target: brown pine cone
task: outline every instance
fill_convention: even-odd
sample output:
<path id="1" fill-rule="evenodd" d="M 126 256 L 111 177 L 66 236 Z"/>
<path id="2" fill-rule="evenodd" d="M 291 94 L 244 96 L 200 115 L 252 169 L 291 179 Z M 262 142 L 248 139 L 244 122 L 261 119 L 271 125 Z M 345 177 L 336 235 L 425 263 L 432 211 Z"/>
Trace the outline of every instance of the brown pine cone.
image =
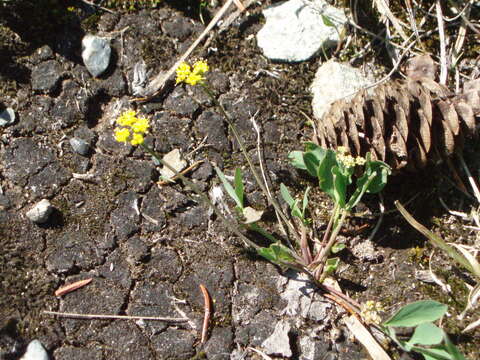
<path id="1" fill-rule="evenodd" d="M 369 91 L 360 91 L 351 101 L 339 100 L 334 102 L 321 121 L 317 121 L 317 143 L 323 147 L 334 148 L 346 146 L 354 156 L 364 156 L 368 152 L 372 152 L 372 157 L 386 162 L 395 170 L 405 169 L 412 170 L 423 168 L 429 160 L 435 160 L 461 150 L 464 142 L 464 136 L 475 136 L 476 128 L 475 118 L 480 116 L 480 78 L 465 84 L 463 93 L 456 95 L 433 80 L 433 61 L 428 57 L 417 57 L 407 69 L 408 78 L 404 80 L 393 80 L 380 85 Z"/>

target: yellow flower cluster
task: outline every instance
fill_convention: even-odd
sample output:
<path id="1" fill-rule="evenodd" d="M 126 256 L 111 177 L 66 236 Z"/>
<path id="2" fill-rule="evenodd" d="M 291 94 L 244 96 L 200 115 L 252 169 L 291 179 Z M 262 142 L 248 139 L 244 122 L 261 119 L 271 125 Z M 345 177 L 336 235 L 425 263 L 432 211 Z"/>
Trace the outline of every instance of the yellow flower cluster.
<path id="1" fill-rule="evenodd" d="M 176 71 L 176 84 L 184 82 L 190 85 L 195 85 L 200 82 L 204 82 L 204 74 L 209 71 L 209 67 L 206 61 L 202 60 L 194 62 L 193 69 L 188 63 L 184 62 L 180 64 Z"/>
<path id="2" fill-rule="evenodd" d="M 122 127 L 118 127 L 114 129 L 115 136 L 115 140 L 119 142 L 130 142 L 131 146 L 141 145 L 144 141 L 144 134 L 148 131 L 149 127 L 149 123 L 148 119 L 144 118 L 138 118 L 135 110 L 126 110 L 115 122 Z"/>
<path id="3" fill-rule="evenodd" d="M 349 168 L 353 167 L 357 165 L 361 166 L 365 164 L 366 160 L 365 158 L 359 156 L 355 158 L 349 154 L 348 154 L 348 150 L 345 146 L 341 146 L 337 148 L 337 160 L 343 164 L 345 168 Z"/>
<path id="4" fill-rule="evenodd" d="M 369 300 L 363 304 L 362 305 L 360 314 L 365 323 L 370 324 L 379 324 L 382 320 L 379 314 L 377 313 L 385 310 L 380 302 L 375 302 L 371 300 Z"/>

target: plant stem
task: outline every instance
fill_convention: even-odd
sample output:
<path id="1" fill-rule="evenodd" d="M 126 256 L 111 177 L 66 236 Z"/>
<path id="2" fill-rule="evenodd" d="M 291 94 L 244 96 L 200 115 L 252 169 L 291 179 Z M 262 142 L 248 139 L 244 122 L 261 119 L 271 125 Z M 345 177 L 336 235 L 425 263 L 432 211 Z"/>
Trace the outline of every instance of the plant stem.
<path id="1" fill-rule="evenodd" d="M 144 144 L 141 144 L 142 148 L 155 158 L 156 160 L 174 173 L 176 177 L 180 178 L 184 185 L 190 187 L 201 199 L 205 204 L 212 208 L 216 215 L 221 219 L 223 223 L 245 242 L 247 244 L 257 250 L 261 247 L 257 245 L 249 239 L 240 231 L 238 226 L 227 219 L 215 205 L 211 201 L 209 197 L 202 192 L 198 186 L 188 179 L 169 164 L 159 157 L 157 153 L 155 152 L 149 147 Z"/>
<path id="2" fill-rule="evenodd" d="M 306 265 L 310 264 L 312 261 L 312 255 L 310 249 L 308 245 L 307 234 L 307 227 L 302 223 L 300 224 L 301 228 L 301 240 L 300 245 L 302 253 L 302 256 Z"/>
<path id="3" fill-rule="evenodd" d="M 341 216 L 340 220 L 336 223 L 333 231 L 327 244 L 322 250 L 321 254 L 319 257 L 319 261 L 321 265 L 322 273 L 319 279 L 320 284 L 326 278 L 327 274 L 324 269 L 324 267 L 326 260 L 330 254 L 332 246 L 334 245 L 338 234 L 343 224 L 348 212 L 342 208 L 341 212 Z"/>
<path id="4" fill-rule="evenodd" d="M 287 216 L 283 212 L 280 206 L 276 200 L 270 195 L 262 181 L 251 160 L 247 152 L 243 142 L 236 128 L 228 115 L 225 110 L 223 106 L 214 95 L 206 83 L 200 83 L 203 89 L 206 93 L 220 110 L 227 123 L 232 131 L 233 134 L 238 143 L 243 154 L 252 172 L 257 183 L 260 187 L 262 191 L 267 197 L 269 201 L 297 239 L 300 244 L 301 240 L 292 225 L 288 220 Z"/>

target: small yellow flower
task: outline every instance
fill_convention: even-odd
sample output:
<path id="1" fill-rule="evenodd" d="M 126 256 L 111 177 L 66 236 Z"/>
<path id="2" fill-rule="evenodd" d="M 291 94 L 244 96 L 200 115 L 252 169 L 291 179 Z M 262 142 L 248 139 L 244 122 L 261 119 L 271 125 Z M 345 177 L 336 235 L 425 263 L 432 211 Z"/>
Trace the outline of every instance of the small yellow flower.
<path id="1" fill-rule="evenodd" d="M 196 62 L 193 66 L 193 71 L 190 65 L 184 62 L 180 64 L 176 71 L 177 76 L 176 77 L 176 84 L 184 82 L 192 86 L 204 81 L 204 74 L 209 71 L 209 67 L 206 61 L 201 60 Z"/>
<path id="2" fill-rule="evenodd" d="M 201 75 L 193 73 L 191 73 L 187 78 L 185 81 L 185 83 L 186 83 L 193 86 L 197 84 L 199 82 L 203 80 L 203 78 Z"/>
<path id="3" fill-rule="evenodd" d="M 366 159 L 360 156 L 359 156 L 355 158 L 355 161 L 356 165 L 362 166 L 365 165 L 366 161 Z"/>
<path id="4" fill-rule="evenodd" d="M 134 146 L 138 145 L 143 144 L 144 140 L 144 138 L 143 134 L 139 133 L 133 133 L 132 138 L 130 142 L 132 146 Z"/>
<path id="5" fill-rule="evenodd" d="M 346 147 L 344 146 L 339 146 L 337 149 L 337 153 L 342 154 L 342 155 L 347 153 L 348 151 Z"/>
<path id="6" fill-rule="evenodd" d="M 130 135 L 130 131 L 126 128 L 116 128 L 115 131 L 115 140 L 118 142 L 127 142 L 128 139 Z"/>
<path id="7" fill-rule="evenodd" d="M 140 133 L 144 134 L 148 129 L 149 127 L 149 123 L 148 119 L 144 118 L 138 118 L 135 123 L 134 123 L 130 126 L 132 130 L 136 133 Z"/>
<path id="8" fill-rule="evenodd" d="M 361 312 L 360 314 L 366 324 L 379 324 L 382 320 L 378 312 L 381 312 L 385 310 L 380 302 L 375 302 L 371 300 L 370 300 L 361 305 Z"/>
<path id="9" fill-rule="evenodd" d="M 206 61 L 202 60 L 198 61 L 193 65 L 193 73 L 201 75 L 209 71 L 209 67 Z"/>
<path id="10" fill-rule="evenodd" d="M 191 69 L 190 65 L 185 62 L 182 62 L 176 70 L 176 84 L 180 83 L 185 81 L 191 73 Z"/>
<path id="11" fill-rule="evenodd" d="M 138 118 L 136 111 L 132 110 L 128 110 L 123 113 L 115 122 L 122 127 L 115 128 L 115 140 L 119 142 L 129 142 L 133 146 L 143 144 L 144 140 L 144 134 L 148 131 L 149 125 L 148 119 L 144 118 Z"/>
<path id="12" fill-rule="evenodd" d="M 136 116 L 136 111 L 132 110 L 127 110 L 118 118 L 116 122 L 121 126 L 130 126 L 134 123 L 135 123 L 137 119 Z"/>

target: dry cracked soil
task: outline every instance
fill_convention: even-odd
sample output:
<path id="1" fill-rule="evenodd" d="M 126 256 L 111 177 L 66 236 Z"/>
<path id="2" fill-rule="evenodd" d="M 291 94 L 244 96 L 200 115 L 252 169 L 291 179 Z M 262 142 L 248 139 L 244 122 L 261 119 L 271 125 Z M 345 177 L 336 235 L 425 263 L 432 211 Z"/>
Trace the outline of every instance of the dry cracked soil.
<path id="1" fill-rule="evenodd" d="M 219 183 L 212 166 L 218 166 L 231 176 L 236 166 L 244 169 L 248 204 L 270 211 L 221 115 L 201 90 L 188 86 L 171 86 L 149 102 L 132 102 L 133 67 L 143 59 L 152 75 L 168 69 L 205 28 L 196 13 L 182 2 L 161 3 L 155 8 L 107 13 L 81 2 L 20 2 L 0 8 L 0 106 L 14 108 L 17 119 L 13 125 L 0 128 L 0 282 L 0 358 L 18 359 L 31 339 L 39 339 L 53 359 L 261 359 L 259 352 L 275 329 L 285 325 L 291 329 L 277 339 L 278 353 L 272 357 L 299 359 L 360 359 L 368 357 L 341 320 L 346 312 L 320 295 L 304 279 L 264 261 L 247 248 L 179 183 L 158 186 L 159 168 L 142 150 L 114 142 L 113 122 L 121 111 L 132 107 L 150 119 L 152 127 L 147 143 L 163 154 L 178 148 L 190 164 L 199 163 L 187 176 L 206 192 Z M 314 182 L 288 164 L 287 154 L 311 138 L 312 132 L 302 113 L 312 116 L 308 87 L 321 59 L 295 64 L 272 63 L 262 56 L 254 37 L 262 25 L 261 9 L 269 3 L 254 5 L 223 33 L 213 33 L 208 46 L 195 50 L 194 57 L 207 59 L 212 70 L 207 79 L 237 126 L 252 158 L 257 163 L 257 135 L 250 120 L 253 116 L 261 128 L 261 146 L 267 174 L 275 190 L 282 181 L 297 193 Z M 416 270 L 427 268 L 431 248 L 395 213 L 388 215 L 374 241 L 367 238 L 376 220 L 352 217 L 342 237 L 347 244 L 337 278 L 342 289 L 361 303 L 369 299 L 383 302 L 389 312 L 411 301 L 433 297 L 452 306 L 450 330 L 453 337 L 472 358 L 478 358 L 479 331 L 458 337 L 462 324 L 453 317 L 463 309 L 466 291 L 460 280 L 464 274 L 440 254 L 435 257 L 444 277 L 458 285 L 453 296 L 442 295 L 436 286 L 417 281 Z M 436 204 L 439 192 L 456 208 L 469 205 L 451 185 L 444 185 L 449 169 L 439 168 L 427 174 L 393 179 L 384 193 L 388 207 L 396 198 L 404 201 L 417 194 L 410 206 L 421 220 L 436 219 L 439 230 L 474 240 L 475 234 L 459 225 Z M 113 52 L 109 69 L 96 80 L 88 73 L 80 57 L 82 38 L 86 33 L 109 33 Z M 64 318 L 43 314 L 44 310 L 86 314 L 107 314 L 189 318 L 187 322 L 177 323 L 143 320 L 103 320 Z M 49 199 L 55 209 L 48 222 L 37 226 L 24 215 L 40 199 Z M 200 283 L 207 288 L 214 303 L 207 343 L 200 344 L 204 306 Z M 331 204 L 315 189 L 312 202 L 318 209 L 313 224 L 319 233 L 325 228 Z M 89 285 L 60 297 L 54 295 L 56 288 L 85 278 L 94 278 Z M 75 136 L 90 144 L 90 151 L 83 156 L 76 153 L 68 141 Z M 362 207 L 372 212 L 378 212 L 378 200 L 371 198 Z M 275 229 L 274 221 L 266 219 L 266 225 Z"/>

